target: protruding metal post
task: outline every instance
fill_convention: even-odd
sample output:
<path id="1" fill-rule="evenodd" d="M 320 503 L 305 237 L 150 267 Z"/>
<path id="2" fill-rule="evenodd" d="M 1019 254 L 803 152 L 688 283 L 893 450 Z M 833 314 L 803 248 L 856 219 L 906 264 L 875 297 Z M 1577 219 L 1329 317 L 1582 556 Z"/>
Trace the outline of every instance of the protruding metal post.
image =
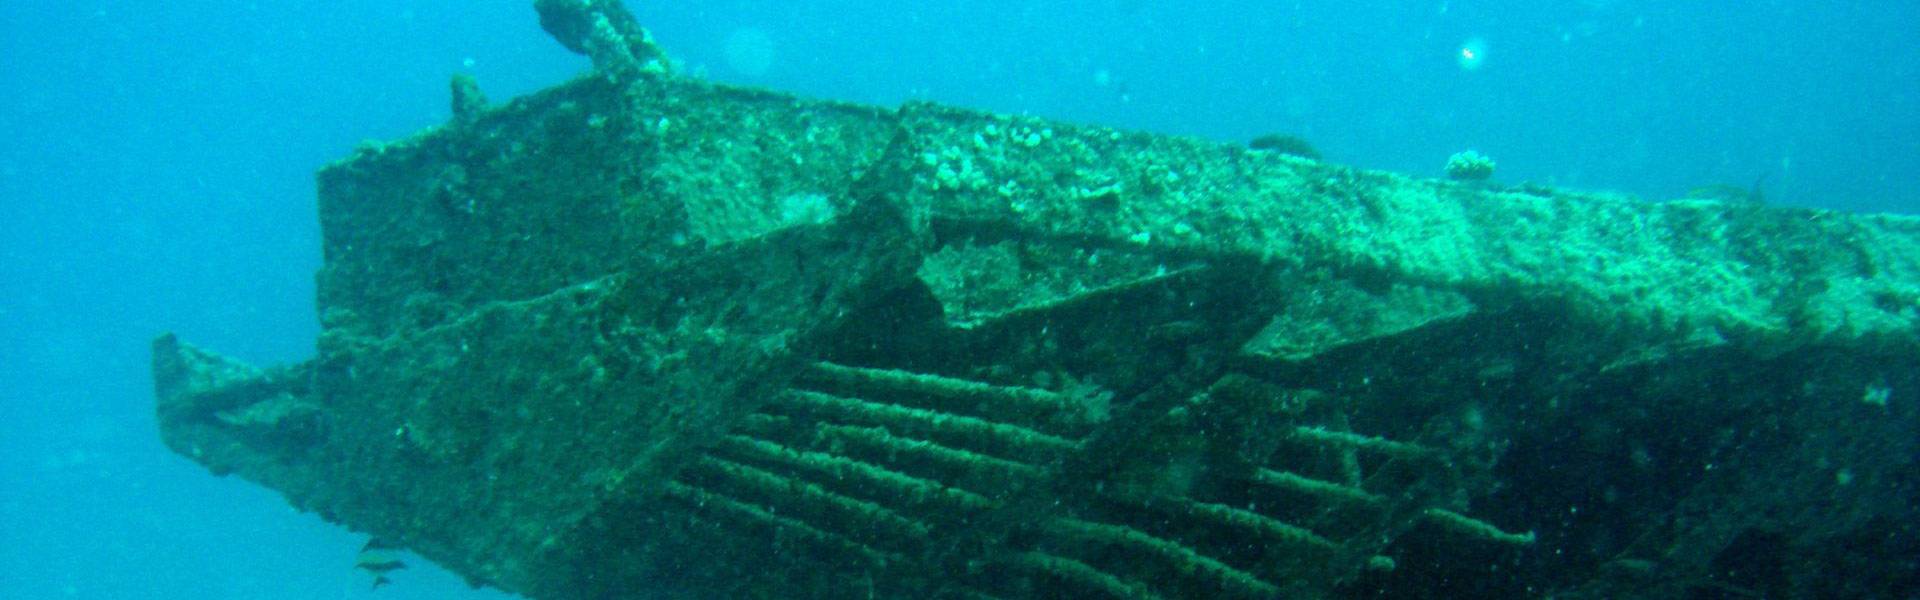
<path id="1" fill-rule="evenodd" d="M 565 47 L 592 59 L 596 70 L 611 75 L 663 73 L 668 71 L 668 59 L 651 37 L 619 0 L 535 0 L 534 5 L 543 28 Z"/>

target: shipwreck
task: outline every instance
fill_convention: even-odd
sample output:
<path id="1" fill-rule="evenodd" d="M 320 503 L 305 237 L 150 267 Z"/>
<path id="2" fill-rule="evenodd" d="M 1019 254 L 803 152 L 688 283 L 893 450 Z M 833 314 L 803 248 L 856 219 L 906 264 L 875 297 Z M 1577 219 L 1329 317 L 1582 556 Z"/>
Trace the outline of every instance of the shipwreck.
<path id="1" fill-rule="evenodd" d="M 325 261 L 317 280 L 321 338 L 311 361 L 251 367 L 163 335 L 153 349 L 161 433 L 170 448 L 210 469 L 281 491 L 293 506 L 423 555 L 479 584 L 538 598 L 1400 598 L 1861 597 L 1915 589 L 1920 507 L 1920 220 L 1700 199 L 1651 202 L 1615 195 L 1367 171 L 1244 146 L 920 103 L 877 108 L 681 78 L 618 0 L 538 0 L 541 25 L 595 66 L 578 80 L 494 106 L 457 78 L 452 121 L 394 143 L 365 145 L 317 175 Z"/>

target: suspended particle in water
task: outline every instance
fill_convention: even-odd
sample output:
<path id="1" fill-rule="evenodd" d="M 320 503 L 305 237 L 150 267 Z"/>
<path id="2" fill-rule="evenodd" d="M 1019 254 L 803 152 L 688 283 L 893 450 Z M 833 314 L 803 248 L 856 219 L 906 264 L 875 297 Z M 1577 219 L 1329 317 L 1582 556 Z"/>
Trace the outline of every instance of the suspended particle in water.
<path id="1" fill-rule="evenodd" d="M 1456 51 L 1456 59 L 1461 69 L 1468 71 L 1478 70 L 1486 59 L 1487 45 L 1484 39 L 1477 36 L 1468 39 L 1461 44 Z"/>

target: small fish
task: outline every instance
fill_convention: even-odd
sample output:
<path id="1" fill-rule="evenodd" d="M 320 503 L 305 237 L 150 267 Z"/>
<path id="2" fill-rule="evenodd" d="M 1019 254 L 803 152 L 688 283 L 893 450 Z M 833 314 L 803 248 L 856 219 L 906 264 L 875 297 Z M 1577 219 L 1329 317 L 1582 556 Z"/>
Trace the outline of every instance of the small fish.
<path id="1" fill-rule="evenodd" d="M 1733 185 L 1723 184 L 1715 184 L 1693 188 L 1688 192 L 1687 197 L 1691 199 L 1710 200 L 1736 205 L 1762 205 L 1766 203 L 1763 187 L 1768 175 L 1763 174 L 1751 185 L 1745 188 L 1740 188 Z"/>
<path id="2" fill-rule="evenodd" d="M 355 568 L 373 575 L 372 590 L 392 582 L 386 575 L 390 572 L 406 568 L 406 564 L 400 559 L 400 549 L 376 537 L 369 539 L 359 552 L 355 562 Z"/>

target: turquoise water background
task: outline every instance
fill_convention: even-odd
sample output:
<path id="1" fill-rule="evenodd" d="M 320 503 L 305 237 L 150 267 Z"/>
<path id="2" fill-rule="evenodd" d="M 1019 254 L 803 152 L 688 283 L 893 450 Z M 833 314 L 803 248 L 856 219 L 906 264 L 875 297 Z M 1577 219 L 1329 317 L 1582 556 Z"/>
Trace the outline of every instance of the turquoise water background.
<path id="1" fill-rule="evenodd" d="M 496 102 L 566 80 L 588 66 L 544 35 L 526 1 L 67 2 L 10 0 L 0 4 L 0 598 L 500 598 L 419 562 L 376 593 L 350 566 L 363 537 L 291 510 L 273 491 L 213 475 L 160 447 L 154 428 L 146 343 L 162 331 L 257 364 L 292 362 L 309 357 L 317 331 L 312 278 L 320 260 L 312 171 L 367 139 L 394 139 L 447 119 L 447 77 L 470 72 Z M 1920 36 L 1920 5 L 1909 1 L 1654 2 L 1649 0 L 1383 2 L 930 1 L 914 3 L 852 1 L 629 3 L 689 75 L 851 101 L 890 104 L 916 99 L 1237 142 L 1274 131 L 1306 137 L 1333 162 L 1437 177 L 1449 153 L 1472 148 L 1499 159 L 1497 178 L 1673 199 L 1704 185 L 1760 186 L 1773 204 L 1920 214 Z"/>

